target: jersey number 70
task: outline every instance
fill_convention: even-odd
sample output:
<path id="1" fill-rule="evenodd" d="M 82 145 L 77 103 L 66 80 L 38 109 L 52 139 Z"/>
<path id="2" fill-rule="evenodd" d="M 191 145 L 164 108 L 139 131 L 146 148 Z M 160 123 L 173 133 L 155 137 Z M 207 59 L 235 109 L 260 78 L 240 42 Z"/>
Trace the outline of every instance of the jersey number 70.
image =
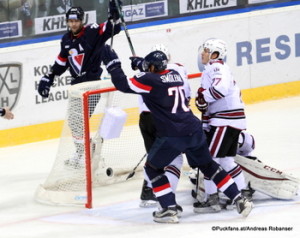
<path id="1" fill-rule="evenodd" d="M 178 109 L 181 105 L 182 110 L 186 112 L 190 110 L 185 104 L 185 100 L 184 87 L 182 86 L 178 86 L 176 87 L 172 87 L 168 88 L 168 94 L 169 96 L 173 96 L 175 97 L 174 102 L 173 108 L 172 109 L 172 113 L 176 114 Z M 179 101 L 181 102 L 179 105 Z"/>

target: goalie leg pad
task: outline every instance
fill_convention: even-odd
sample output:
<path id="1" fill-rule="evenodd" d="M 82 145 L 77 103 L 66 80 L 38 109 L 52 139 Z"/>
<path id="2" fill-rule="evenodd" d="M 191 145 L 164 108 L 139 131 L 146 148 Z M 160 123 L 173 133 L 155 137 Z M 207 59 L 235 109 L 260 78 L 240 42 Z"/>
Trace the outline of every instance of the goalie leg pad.
<path id="1" fill-rule="evenodd" d="M 250 184 L 253 189 L 277 199 L 291 199 L 296 196 L 299 188 L 299 179 L 285 173 L 270 166 L 266 165 L 258 160 L 249 159 L 249 158 L 237 155 L 235 158 L 235 160 L 241 167 L 243 169 L 246 181 Z"/>

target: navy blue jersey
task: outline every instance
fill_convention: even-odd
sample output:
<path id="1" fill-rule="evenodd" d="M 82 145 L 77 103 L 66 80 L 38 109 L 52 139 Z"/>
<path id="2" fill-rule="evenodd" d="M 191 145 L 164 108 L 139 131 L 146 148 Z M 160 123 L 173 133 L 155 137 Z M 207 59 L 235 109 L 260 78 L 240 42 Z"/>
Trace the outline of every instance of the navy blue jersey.
<path id="1" fill-rule="evenodd" d="M 68 68 L 72 77 L 75 78 L 85 75 L 87 81 L 91 80 L 95 80 L 99 79 L 102 72 L 102 70 L 100 66 L 101 62 L 101 49 L 104 44 L 112 35 L 112 23 L 108 21 L 99 25 L 95 23 L 90 25 L 84 26 L 81 32 L 75 38 L 70 31 L 64 35 L 61 40 L 61 49 L 59 54 L 56 59 L 54 64 L 52 67 L 52 71 L 54 75 L 60 75 L 65 72 Z M 121 29 L 120 24 L 116 24 L 114 30 L 114 34 L 118 34 Z"/>
<path id="2" fill-rule="evenodd" d="M 141 72 L 132 78 L 128 79 L 121 68 L 118 68 L 111 72 L 112 80 L 116 88 L 122 92 L 140 94 L 142 96 L 145 103 L 152 113 L 158 136 L 166 136 L 170 137 L 190 135 L 201 128 L 201 122 L 192 112 L 188 106 L 188 102 L 185 96 L 185 93 L 183 85 L 183 80 L 178 72 L 173 70 L 165 70 L 159 74 L 155 73 L 149 73 Z"/>

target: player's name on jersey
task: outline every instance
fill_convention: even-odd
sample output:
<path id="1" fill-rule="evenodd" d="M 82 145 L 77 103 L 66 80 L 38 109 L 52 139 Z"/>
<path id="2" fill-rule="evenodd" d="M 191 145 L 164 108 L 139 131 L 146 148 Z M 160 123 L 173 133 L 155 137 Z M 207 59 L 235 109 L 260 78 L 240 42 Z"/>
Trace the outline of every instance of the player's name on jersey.
<path id="1" fill-rule="evenodd" d="M 183 82 L 182 78 L 178 75 L 174 75 L 169 74 L 161 76 L 162 82 L 165 83 L 179 82 Z"/>

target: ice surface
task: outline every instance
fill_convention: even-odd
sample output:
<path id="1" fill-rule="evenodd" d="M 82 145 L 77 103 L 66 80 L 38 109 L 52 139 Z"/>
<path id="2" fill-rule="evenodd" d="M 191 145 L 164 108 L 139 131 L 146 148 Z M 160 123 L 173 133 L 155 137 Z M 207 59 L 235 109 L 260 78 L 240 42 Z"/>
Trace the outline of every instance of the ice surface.
<path id="1" fill-rule="evenodd" d="M 87 209 L 80 207 L 47 206 L 35 202 L 33 196 L 38 184 L 43 183 L 48 175 L 57 151 L 58 140 L 47 141 L 0 149 L 0 238 L 24 238 L 52 238 L 67 237 L 71 238 L 108 237 L 151 237 L 155 238 L 166 237 L 252 237 L 300 237 L 300 196 L 290 201 L 276 200 L 258 193 L 255 194 L 255 207 L 248 218 L 244 219 L 234 211 L 226 211 L 216 214 L 194 214 L 192 210 L 193 201 L 190 195 L 191 186 L 186 175 L 182 175 L 179 186 L 177 197 L 177 202 L 183 206 L 184 212 L 179 224 L 157 224 L 152 221 L 152 214 L 153 208 L 139 208 L 139 196 L 142 183 L 142 179 L 135 179 L 122 183 L 101 187 L 95 193 L 94 209 Z M 300 97 L 293 97 L 284 99 L 265 102 L 246 106 L 246 110 L 248 122 L 248 131 L 254 135 L 256 140 L 256 155 L 265 163 L 300 178 Z M 268 227 L 281 227 L 290 228 L 290 231 L 271 231 Z M 235 228 L 255 229 L 253 231 L 231 231 Z M 268 229 L 260 232 L 259 229 Z"/>

